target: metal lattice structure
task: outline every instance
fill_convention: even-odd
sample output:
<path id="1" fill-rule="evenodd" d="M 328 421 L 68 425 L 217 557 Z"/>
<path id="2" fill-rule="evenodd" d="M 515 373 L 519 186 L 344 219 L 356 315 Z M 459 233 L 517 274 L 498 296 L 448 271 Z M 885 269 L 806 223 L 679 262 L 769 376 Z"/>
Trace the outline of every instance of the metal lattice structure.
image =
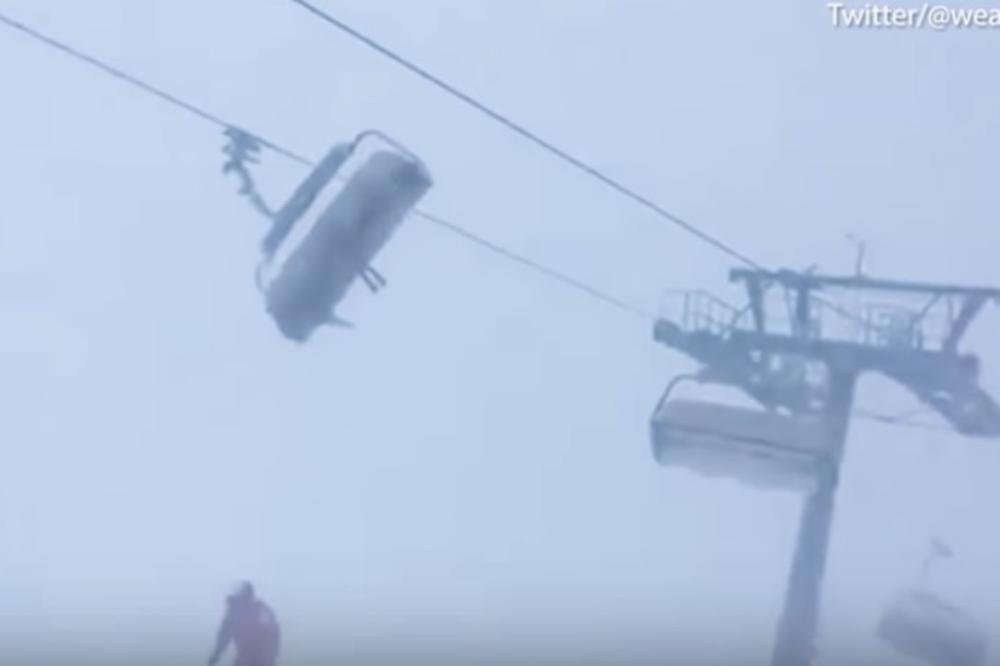
<path id="1" fill-rule="evenodd" d="M 729 279 L 746 286 L 746 304 L 738 307 L 702 291 L 672 294 L 672 309 L 662 312 L 654 327 L 654 339 L 695 359 L 701 367 L 696 379 L 738 387 L 772 415 L 766 422 L 750 413 L 710 404 L 684 405 L 663 396 L 652 417 L 651 433 L 658 460 L 715 475 L 763 475 L 775 487 L 800 484 L 787 470 L 808 470 L 814 481 L 808 488 L 773 658 L 774 666 L 808 666 L 814 659 L 819 603 L 836 490 L 858 378 L 865 373 L 878 373 L 895 381 L 944 418 L 961 435 L 1000 438 L 1000 406 L 979 384 L 979 357 L 959 350 L 966 331 L 988 301 L 1000 301 L 999 289 L 871 279 L 863 276 L 833 277 L 800 272 L 735 269 Z M 726 455 L 753 463 L 727 466 L 720 462 Z"/>
<path id="2" fill-rule="evenodd" d="M 670 313 L 662 311 L 654 332 L 655 340 L 685 352 L 706 368 L 717 380 L 740 387 L 766 408 L 803 412 L 823 409 L 831 370 L 881 373 L 910 390 L 919 400 L 942 415 L 960 433 L 971 436 L 1000 437 L 1000 407 L 979 385 L 979 357 L 959 351 L 959 346 L 971 323 L 989 300 L 1000 300 L 999 289 L 939 285 L 858 278 L 827 277 L 783 271 L 771 272 L 738 269 L 731 272 L 731 279 L 746 284 L 747 304 L 740 308 L 699 290 L 678 295 L 681 306 Z M 852 302 L 842 306 L 826 295 L 831 292 L 849 293 Z"/>

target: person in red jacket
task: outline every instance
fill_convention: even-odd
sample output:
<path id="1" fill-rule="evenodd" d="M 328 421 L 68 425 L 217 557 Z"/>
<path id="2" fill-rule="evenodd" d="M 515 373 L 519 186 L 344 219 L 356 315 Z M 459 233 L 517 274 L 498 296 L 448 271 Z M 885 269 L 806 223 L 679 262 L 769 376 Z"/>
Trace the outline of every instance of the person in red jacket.
<path id="1" fill-rule="evenodd" d="M 230 643 L 234 644 L 236 655 L 232 666 L 275 666 L 280 648 L 280 629 L 276 618 L 270 607 L 258 598 L 251 583 L 243 581 L 232 595 L 227 598 L 227 610 L 218 631 L 215 647 L 209 661 L 209 666 L 215 666 Z"/>

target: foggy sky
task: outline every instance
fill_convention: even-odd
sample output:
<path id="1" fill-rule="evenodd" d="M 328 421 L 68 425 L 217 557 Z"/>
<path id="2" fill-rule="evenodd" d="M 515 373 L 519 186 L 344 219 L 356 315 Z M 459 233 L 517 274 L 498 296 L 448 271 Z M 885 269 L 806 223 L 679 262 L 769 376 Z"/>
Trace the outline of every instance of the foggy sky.
<path id="1" fill-rule="evenodd" d="M 533 275 L 418 219 L 411 219 L 375 264 L 391 283 L 376 299 L 359 291 L 344 310 L 357 331 L 326 330 L 300 349 L 278 336 L 250 279 L 264 225 L 221 174 L 221 132 L 9 30 L 0 32 L 3 89 L 0 172 L 0 342 L 0 638 L 5 645 L 136 654 L 168 642 L 185 660 L 204 658 L 230 582 L 250 576 L 282 617 L 288 655 L 360 654 L 372 646 L 527 646 L 662 658 L 683 655 L 712 659 L 738 644 L 746 663 L 767 663 L 797 524 L 797 500 L 657 467 L 650 452 L 646 421 L 666 381 L 692 364 L 652 340 L 651 325 Z M 834 30 L 823 3 L 784 0 L 766 3 L 641 1 L 327 0 L 322 6 L 768 265 L 853 270 L 849 232 L 868 238 L 871 274 L 996 285 L 1000 92 L 995 85 L 996 33 Z M 436 179 L 425 208 L 652 311 L 664 289 L 701 287 L 726 293 L 730 260 L 577 173 L 284 1 L 1 0 L 1 10 L 312 158 L 364 129 L 378 128 L 406 143 L 425 160 Z M 930 537 L 943 537 L 958 551 L 960 571 L 941 570 L 941 589 L 993 627 L 1000 626 L 1000 541 L 992 530 L 1000 452 L 993 442 L 855 422 L 839 497 L 823 611 L 822 664 L 862 654 L 896 664 L 872 633 L 889 595 L 910 582 Z M 305 176 L 302 168 L 268 152 L 256 174 L 274 202 Z M 969 337 L 983 356 L 987 383 L 1000 387 L 992 305 Z M 904 390 L 874 378 L 863 383 L 858 401 L 871 410 L 911 406 Z"/>

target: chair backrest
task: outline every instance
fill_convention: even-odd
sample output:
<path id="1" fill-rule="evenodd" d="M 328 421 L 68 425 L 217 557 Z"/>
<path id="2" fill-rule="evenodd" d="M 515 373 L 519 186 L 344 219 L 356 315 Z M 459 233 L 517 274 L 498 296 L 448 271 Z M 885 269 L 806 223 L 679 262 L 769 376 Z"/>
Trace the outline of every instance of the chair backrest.
<path id="1" fill-rule="evenodd" d="M 682 467 L 706 476 L 728 478 L 758 487 L 807 492 L 816 488 L 823 467 L 830 464 L 831 458 L 826 455 L 827 438 L 821 421 L 713 403 L 683 400 L 668 400 L 659 406 L 652 419 L 651 426 L 654 454 L 659 464 Z"/>
<path id="2" fill-rule="evenodd" d="M 422 165 L 411 158 L 390 151 L 380 151 L 373 154 L 350 178 L 294 246 L 289 249 L 275 276 L 266 287 L 268 309 L 286 336 L 299 341 L 307 339 L 316 328 L 329 321 L 335 307 L 346 295 L 354 281 L 385 245 L 410 211 L 431 186 L 431 179 Z"/>
<path id="3" fill-rule="evenodd" d="M 965 612 L 924 590 L 910 589 L 899 593 L 885 611 L 878 628 L 878 635 L 904 655 L 937 666 L 981 666 L 986 663 L 987 641 L 985 630 Z"/>

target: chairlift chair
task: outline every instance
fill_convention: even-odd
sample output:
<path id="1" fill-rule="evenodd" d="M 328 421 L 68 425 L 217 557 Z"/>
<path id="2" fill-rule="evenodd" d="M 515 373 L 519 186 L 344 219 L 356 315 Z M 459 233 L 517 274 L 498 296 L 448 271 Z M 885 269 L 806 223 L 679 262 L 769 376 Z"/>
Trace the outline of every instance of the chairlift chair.
<path id="1" fill-rule="evenodd" d="M 982 666 L 986 663 L 987 651 L 987 638 L 983 627 L 967 613 L 928 590 L 922 580 L 918 583 L 897 593 L 887 607 L 877 629 L 877 635 L 899 652 L 909 657 L 934 666 Z M 931 555 L 922 567 L 921 578 L 925 574 L 931 559 L 941 556 L 941 552 Z"/>
<path id="2" fill-rule="evenodd" d="M 285 337 L 300 343 L 304 342 L 322 325 L 351 325 L 335 314 L 335 309 L 359 277 L 375 292 L 386 282 L 370 265 L 373 260 L 433 183 L 422 161 L 399 144 L 376 132 L 365 132 L 351 143 L 336 145 L 304 180 L 285 205 L 274 214 L 272 228 L 262 242 L 263 257 L 258 270 L 258 286 L 264 294 L 267 310 Z M 354 172 L 324 210 L 311 214 L 316 200 L 332 183 L 362 140 L 376 136 L 392 148 L 377 150 Z M 294 244 L 292 231 L 305 223 L 310 225 Z"/>
<path id="3" fill-rule="evenodd" d="M 683 468 L 706 477 L 727 478 L 756 488 L 811 493 L 817 489 L 824 475 L 831 472 L 833 460 L 827 449 L 828 439 L 823 422 L 817 416 L 789 415 L 695 400 L 671 399 L 670 394 L 674 381 L 658 403 L 651 418 L 651 435 L 654 457 L 662 465 Z"/>

